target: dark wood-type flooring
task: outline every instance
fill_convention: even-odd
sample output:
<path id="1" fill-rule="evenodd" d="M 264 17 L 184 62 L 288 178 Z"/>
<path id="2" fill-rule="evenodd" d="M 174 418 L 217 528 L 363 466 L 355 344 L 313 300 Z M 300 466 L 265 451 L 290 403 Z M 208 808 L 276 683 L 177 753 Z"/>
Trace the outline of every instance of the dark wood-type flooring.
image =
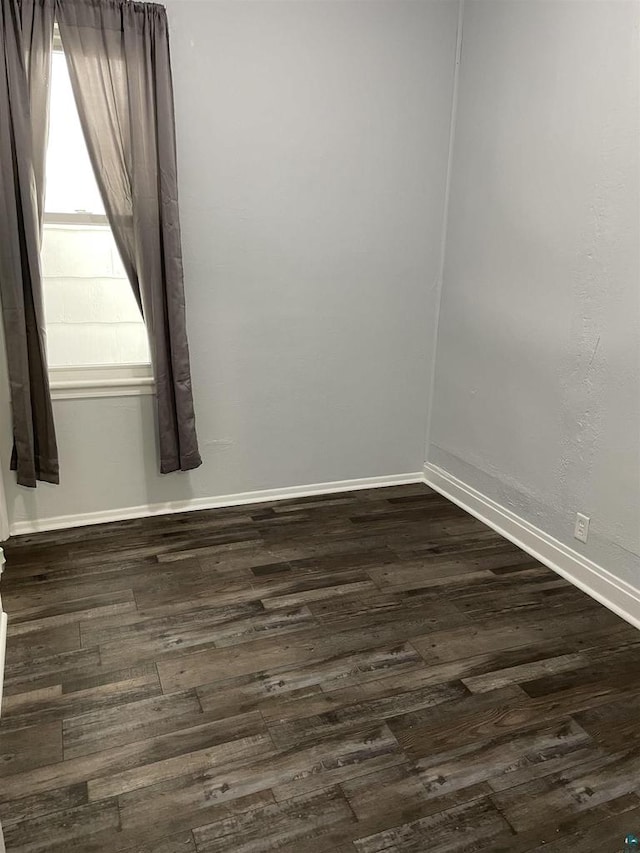
<path id="1" fill-rule="evenodd" d="M 508 542 L 424 486 L 407 486 L 169 516 L 21 537 L 7 542 L 2 597 L 10 618 L 4 707 L 0 727 L 0 815 L 9 851 L 177 853 L 432 853 L 463 851 L 620 852 L 626 832 L 640 831 L 640 633 Z"/>

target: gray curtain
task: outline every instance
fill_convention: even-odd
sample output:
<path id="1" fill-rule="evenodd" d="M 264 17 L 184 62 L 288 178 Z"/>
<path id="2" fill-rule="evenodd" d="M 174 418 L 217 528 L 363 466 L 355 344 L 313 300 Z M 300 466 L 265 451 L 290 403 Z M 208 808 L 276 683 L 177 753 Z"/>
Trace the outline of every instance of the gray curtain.
<path id="1" fill-rule="evenodd" d="M 20 485 L 35 487 L 37 480 L 58 483 L 58 457 L 48 380 L 40 257 L 40 242 L 44 193 L 44 174 L 48 121 L 48 99 L 53 27 L 53 0 L 0 0 L 0 289 L 12 407 L 14 445 L 11 464 Z"/>
<path id="2" fill-rule="evenodd" d="M 110 224 L 147 328 L 155 377 L 161 473 L 192 469 L 201 464 L 196 434 L 185 318 L 185 308 L 178 205 L 173 100 L 166 13 L 162 6 L 125 0 L 56 0 L 56 14 L 78 109 L 89 152 Z"/>

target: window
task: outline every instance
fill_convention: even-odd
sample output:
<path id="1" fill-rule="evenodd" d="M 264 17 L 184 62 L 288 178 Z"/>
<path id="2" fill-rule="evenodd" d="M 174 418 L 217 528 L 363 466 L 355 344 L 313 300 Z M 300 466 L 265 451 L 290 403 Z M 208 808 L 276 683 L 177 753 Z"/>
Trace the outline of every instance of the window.
<path id="1" fill-rule="evenodd" d="M 148 340 L 142 317 L 116 247 L 91 166 L 74 99 L 65 58 L 57 39 L 52 60 L 49 140 L 47 152 L 45 206 L 41 255 L 47 336 L 47 348 L 53 396 L 97 396 L 151 392 L 152 386 Z"/>

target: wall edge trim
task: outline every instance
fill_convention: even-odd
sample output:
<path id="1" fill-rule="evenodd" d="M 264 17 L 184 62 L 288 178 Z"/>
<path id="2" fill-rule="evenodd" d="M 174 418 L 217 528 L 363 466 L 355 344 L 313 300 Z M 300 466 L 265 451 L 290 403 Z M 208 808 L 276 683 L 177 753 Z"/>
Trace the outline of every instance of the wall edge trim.
<path id="1" fill-rule="evenodd" d="M 640 590 L 611 574 L 608 570 L 569 547 L 443 469 L 428 462 L 424 466 L 424 480 L 426 484 L 509 540 L 635 627 L 640 629 Z"/>
<path id="2" fill-rule="evenodd" d="M 194 498 L 178 501 L 168 501 L 109 510 L 104 510 L 50 517 L 38 520 L 13 521 L 10 527 L 10 535 L 19 535 L 74 527 L 78 527 L 152 516 L 258 503 L 365 489 L 424 482 L 423 474 L 419 471 L 410 473 L 379 476 L 261 490 L 211 497 Z"/>
<path id="3" fill-rule="evenodd" d="M 213 497 L 206 497 L 141 505 L 112 510 L 106 510 L 52 517 L 36 521 L 18 521 L 11 524 L 11 535 L 16 535 L 91 525 L 144 517 L 282 500 L 374 488 L 423 482 L 547 566 L 635 627 L 640 629 L 640 590 L 613 575 L 605 568 L 564 544 L 445 470 L 427 462 L 421 472 L 352 479 L 246 492 Z"/>

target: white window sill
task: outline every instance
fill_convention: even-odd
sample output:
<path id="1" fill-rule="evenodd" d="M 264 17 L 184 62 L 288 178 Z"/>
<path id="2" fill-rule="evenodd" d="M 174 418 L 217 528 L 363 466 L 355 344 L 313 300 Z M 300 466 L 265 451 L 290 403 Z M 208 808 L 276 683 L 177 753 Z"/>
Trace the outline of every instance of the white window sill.
<path id="1" fill-rule="evenodd" d="M 75 399 L 109 397 L 138 396 L 155 394 L 155 385 L 150 364 L 124 364 L 122 365 L 95 365 L 64 367 L 50 367 L 49 372 L 51 399 Z"/>

